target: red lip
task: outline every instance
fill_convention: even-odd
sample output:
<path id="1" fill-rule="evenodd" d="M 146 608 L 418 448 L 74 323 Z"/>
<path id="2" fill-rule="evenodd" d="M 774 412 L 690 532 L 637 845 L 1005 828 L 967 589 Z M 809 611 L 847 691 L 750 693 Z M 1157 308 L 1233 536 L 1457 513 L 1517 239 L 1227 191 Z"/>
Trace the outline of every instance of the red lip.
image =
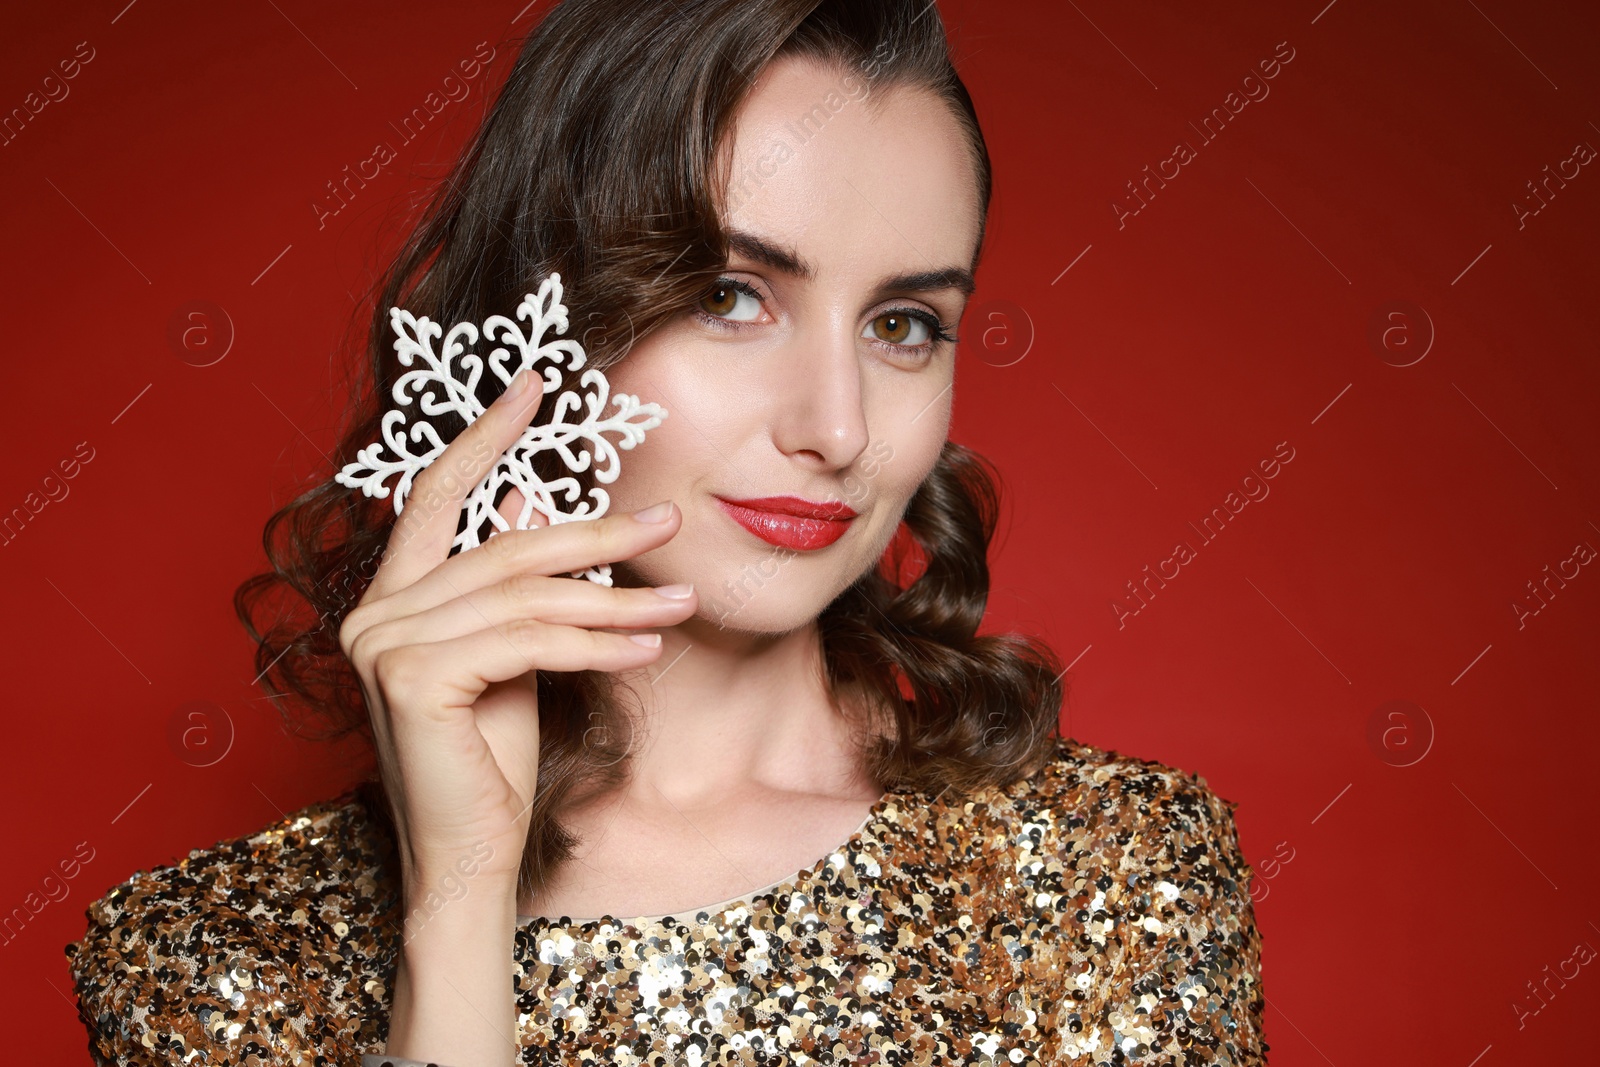
<path id="1" fill-rule="evenodd" d="M 746 508 L 812 519 L 846 520 L 856 517 L 857 512 L 841 501 L 830 501 L 818 502 L 792 496 L 774 496 L 760 498 L 738 499 L 718 498 L 727 503 Z"/>
<path id="2" fill-rule="evenodd" d="M 840 501 L 816 502 L 790 496 L 779 496 L 738 500 L 717 499 L 729 516 L 756 536 L 771 544 L 797 550 L 812 550 L 827 546 L 842 537 L 857 512 Z"/>

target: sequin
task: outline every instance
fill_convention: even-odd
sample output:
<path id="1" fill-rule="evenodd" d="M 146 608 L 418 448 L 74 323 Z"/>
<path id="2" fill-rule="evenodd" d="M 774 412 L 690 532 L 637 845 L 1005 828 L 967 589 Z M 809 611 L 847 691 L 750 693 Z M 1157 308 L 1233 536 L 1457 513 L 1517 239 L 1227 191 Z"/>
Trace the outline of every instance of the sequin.
<path id="1" fill-rule="evenodd" d="M 1184 771 L 1061 739 L 1049 764 L 1028 778 L 966 794 L 891 791 L 846 844 L 808 870 L 761 892 L 686 916 L 521 921 L 512 946 L 521 1062 L 624 1065 L 829 1064 L 939 1065 L 1264 1064 L 1260 947 L 1248 890 L 1253 874 L 1238 848 L 1232 805 Z M 401 911 L 392 852 L 356 792 L 305 808 L 255 834 L 194 851 L 177 864 L 138 872 L 89 906 L 87 934 L 65 948 L 96 1064 L 346 1064 L 383 1051 Z"/>

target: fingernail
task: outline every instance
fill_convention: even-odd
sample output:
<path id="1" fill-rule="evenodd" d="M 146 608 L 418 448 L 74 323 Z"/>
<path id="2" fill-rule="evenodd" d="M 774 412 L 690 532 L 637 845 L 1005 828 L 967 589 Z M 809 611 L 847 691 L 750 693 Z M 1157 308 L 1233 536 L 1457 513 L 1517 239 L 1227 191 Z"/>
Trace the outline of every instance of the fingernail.
<path id="1" fill-rule="evenodd" d="M 661 643 L 661 635 L 658 633 L 638 633 L 629 635 L 630 640 L 638 644 L 648 647 L 659 647 Z"/>
<path id="2" fill-rule="evenodd" d="M 529 369 L 520 372 L 512 378 L 501 398 L 509 404 L 522 398 L 526 395 L 533 372 Z"/>
<path id="3" fill-rule="evenodd" d="M 668 599 L 679 600 L 688 598 L 693 593 L 693 585 L 689 583 L 675 583 L 668 585 L 653 588 L 655 593 Z"/>
<path id="4" fill-rule="evenodd" d="M 644 523 L 658 523 L 666 521 L 672 513 L 672 501 L 665 501 L 635 513 L 634 518 L 638 521 Z"/>

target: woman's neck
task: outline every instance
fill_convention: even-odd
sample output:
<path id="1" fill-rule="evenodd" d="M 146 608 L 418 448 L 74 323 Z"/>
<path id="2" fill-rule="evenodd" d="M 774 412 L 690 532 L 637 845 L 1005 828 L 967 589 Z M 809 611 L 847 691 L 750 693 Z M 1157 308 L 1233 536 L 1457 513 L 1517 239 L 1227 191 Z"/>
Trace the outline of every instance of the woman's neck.
<path id="1" fill-rule="evenodd" d="M 751 787 L 843 795 L 872 792 L 876 784 L 866 781 L 860 759 L 862 725 L 858 702 L 852 694 L 831 694 L 824 675 L 819 634 L 815 624 L 779 636 L 720 629 L 716 624 L 696 619 L 682 626 L 663 628 L 663 653 L 647 671 L 613 676 L 639 723 L 638 741 L 630 750 L 631 778 L 675 801 L 738 795 Z"/>

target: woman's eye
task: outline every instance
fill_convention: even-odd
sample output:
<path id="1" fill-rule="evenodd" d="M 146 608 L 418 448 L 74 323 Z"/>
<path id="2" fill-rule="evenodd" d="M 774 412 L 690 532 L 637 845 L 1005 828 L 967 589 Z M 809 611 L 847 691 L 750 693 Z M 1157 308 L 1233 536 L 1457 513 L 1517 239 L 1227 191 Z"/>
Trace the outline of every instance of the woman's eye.
<path id="1" fill-rule="evenodd" d="M 894 308 L 880 314 L 869 321 L 860 337 L 899 351 L 897 354 L 929 358 L 940 343 L 953 343 L 957 339 L 949 334 L 938 317 L 928 312 L 905 308 Z M 696 304 L 694 311 L 699 319 L 710 326 L 733 330 L 733 323 L 750 323 L 761 319 L 763 311 L 761 294 L 755 287 L 741 280 L 725 277 L 719 279 Z"/>
<path id="2" fill-rule="evenodd" d="M 868 339 L 873 339 L 910 348 L 922 347 L 928 342 L 931 335 L 931 328 L 925 320 L 900 312 L 890 312 L 878 316 L 869 322 L 862 336 Z"/>
<path id="3" fill-rule="evenodd" d="M 731 321 L 752 321 L 760 315 L 760 301 L 756 294 L 747 286 L 723 280 L 716 285 L 699 304 L 701 310 L 714 317 Z"/>

